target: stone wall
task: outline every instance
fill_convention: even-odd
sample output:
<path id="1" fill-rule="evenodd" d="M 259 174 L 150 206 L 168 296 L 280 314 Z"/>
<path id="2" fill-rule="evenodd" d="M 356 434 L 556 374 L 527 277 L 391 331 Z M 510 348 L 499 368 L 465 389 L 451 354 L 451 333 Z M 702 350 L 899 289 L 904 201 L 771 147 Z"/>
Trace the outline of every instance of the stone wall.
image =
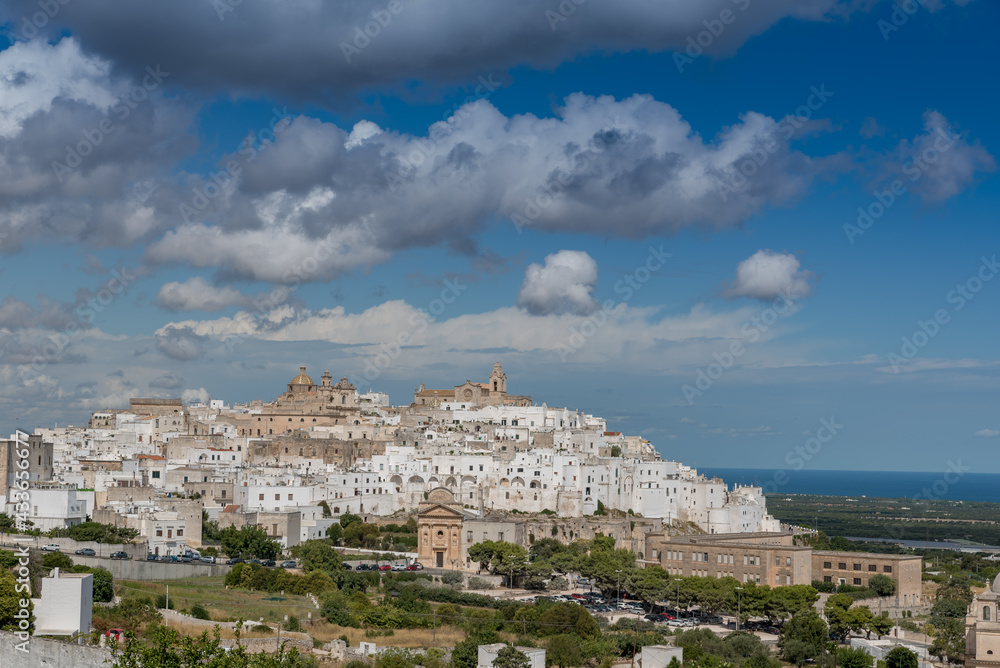
<path id="1" fill-rule="evenodd" d="M 66 667 L 81 668 L 107 668 L 110 653 L 107 649 L 39 638 L 29 638 L 26 653 L 18 650 L 16 646 L 22 642 L 13 633 L 0 631 L 0 666 L 23 668 L 62 668 Z"/>

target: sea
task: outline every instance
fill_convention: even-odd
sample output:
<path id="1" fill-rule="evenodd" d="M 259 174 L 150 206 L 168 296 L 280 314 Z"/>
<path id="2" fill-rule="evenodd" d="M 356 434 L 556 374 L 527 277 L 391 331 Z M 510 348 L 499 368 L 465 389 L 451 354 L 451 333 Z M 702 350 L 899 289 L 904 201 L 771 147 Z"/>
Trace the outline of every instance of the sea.
<path id="1" fill-rule="evenodd" d="M 961 472 L 902 472 L 817 470 L 706 468 L 698 468 L 699 473 L 712 477 L 721 477 L 730 487 L 736 484 L 752 484 L 764 487 L 765 495 L 805 494 L 856 497 L 918 498 L 987 502 L 1000 502 L 1000 474 Z"/>

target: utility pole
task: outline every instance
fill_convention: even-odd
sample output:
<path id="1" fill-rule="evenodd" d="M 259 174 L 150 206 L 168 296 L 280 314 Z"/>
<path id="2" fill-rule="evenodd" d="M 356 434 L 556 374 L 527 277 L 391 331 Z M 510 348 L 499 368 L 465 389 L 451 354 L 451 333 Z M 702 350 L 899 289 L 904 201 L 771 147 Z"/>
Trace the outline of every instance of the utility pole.
<path id="1" fill-rule="evenodd" d="M 432 611 L 432 646 L 436 647 L 436 607 Z"/>
<path id="2" fill-rule="evenodd" d="M 168 627 L 169 625 L 169 619 L 168 615 L 169 611 L 169 583 L 166 586 L 166 593 L 165 612 L 164 616 L 165 626 Z"/>

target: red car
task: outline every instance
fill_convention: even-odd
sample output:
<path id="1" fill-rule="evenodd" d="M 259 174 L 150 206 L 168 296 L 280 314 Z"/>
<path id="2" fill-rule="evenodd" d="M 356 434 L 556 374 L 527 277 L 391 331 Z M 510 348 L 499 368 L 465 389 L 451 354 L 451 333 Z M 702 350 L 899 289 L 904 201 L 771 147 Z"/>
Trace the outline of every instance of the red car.
<path id="1" fill-rule="evenodd" d="M 578 600 L 582 600 L 586 597 L 580 594 L 572 594 L 571 596 L 572 598 Z"/>
<path id="2" fill-rule="evenodd" d="M 124 636 L 124 630 L 117 628 L 113 628 L 106 631 L 105 636 L 109 639 L 113 639 L 120 642 Z"/>
<path id="3" fill-rule="evenodd" d="M 416 571 L 420 569 L 415 564 L 411 564 L 406 567 L 407 572 L 408 571 Z"/>
<path id="4" fill-rule="evenodd" d="M 660 617 L 666 620 L 673 620 L 676 618 L 666 613 L 659 613 Z"/>
<path id="5" fill-rule="evenodd" d="M 391 566 L 387 564 L 382 564 L 384 565 L 379 566 L 379 571 L 389 571 L 391 570 Z"/>

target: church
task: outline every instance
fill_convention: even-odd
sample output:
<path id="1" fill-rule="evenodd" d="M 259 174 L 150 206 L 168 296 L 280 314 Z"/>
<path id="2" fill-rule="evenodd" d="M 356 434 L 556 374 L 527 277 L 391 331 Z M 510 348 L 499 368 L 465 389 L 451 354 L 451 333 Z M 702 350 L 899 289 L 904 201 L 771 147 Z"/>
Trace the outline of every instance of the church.
<path id="1" fill-rule="evenodd" d="M 991 588 L 975 596 L 966 618 L 966 640 L 965 665 L 970 668 L 997 668 L 1000 664 L 1000 622 L 997 617 L 1000 606 L 1000 575 L 998 575 Z"/>
<path id="2" fill-rule="evenodd" d="M 531 396 L 507 394 L 507 377 L 498 361 L 494 366 L 487 383 L 468 381 L 449 390 L 426 389 L 423 383 L 414 391 L 414 405 L 436 407 L 444 403 L 458 402 L 470 406 L 513 406 L 524 407 L 531 406 Z"/>

